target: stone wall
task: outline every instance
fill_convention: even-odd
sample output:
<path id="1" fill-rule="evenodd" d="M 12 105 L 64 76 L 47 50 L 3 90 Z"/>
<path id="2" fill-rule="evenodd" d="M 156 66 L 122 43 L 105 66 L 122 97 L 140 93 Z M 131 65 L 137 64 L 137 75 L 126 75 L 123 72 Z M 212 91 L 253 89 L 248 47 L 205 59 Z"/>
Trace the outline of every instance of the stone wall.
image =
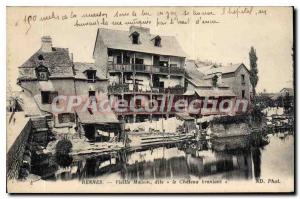
<path id="1" fill-rule="evenodd" d="M 12 146 L 8 149 L 7 154 L 7 169 L 6 167 L 7 173 L 7 178 L 10 179 L 17 179 L 19 175 L 20 167 L 22 165 L 24 150 L 25 152 L 25 148 L 28 142 L 28 138 L 32 128 L 32 124 L 30 120 L 29 120 L 24 127 L 17 138 L 16 139 Z"/>
<path id="2" fill-rule="evenodd" d="M 211 132 L 217 135 L 222 135 L 220 136 L 229 135 L 241 135 L 249 133 L 249 128 L 248 124 L 244 123 L 235 123 L 231 124 L 211 124 Z"/>
<path id="3" fill-rule="evenodd" d="M 250 75 L 246 68 L 244 67 L 240 67 L 235 73 L 229 74 L 223 74 L 222 77 L 222 81 L 226 84 L 230 86 L 230 87 L 234 92 L 237 96 L 238 98 L 242 98 L 242 90 L 246 91 L 245 92 L 245 99 L 250 99 L 250 92 L 252 91 L 251 86 L 250 79 Z M 244 75 L 245 81 L 243 82 L 242 83 L 241 75 Z"/>

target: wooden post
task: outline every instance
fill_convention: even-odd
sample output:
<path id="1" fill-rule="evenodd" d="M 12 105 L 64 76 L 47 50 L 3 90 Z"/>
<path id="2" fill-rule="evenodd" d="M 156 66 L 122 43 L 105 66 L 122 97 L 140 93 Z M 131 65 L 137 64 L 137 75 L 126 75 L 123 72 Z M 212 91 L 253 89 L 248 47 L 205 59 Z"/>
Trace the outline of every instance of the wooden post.
<path id="1" fill-rule="evenodd" d="M 135 64 L 136 60 L 135 62 L 136 56 L 134 52 L 134 58 L 133 62 L 134 60 L 133 67 L 133 92 L 135 92 Z"/>
<path id="2" fill-rule="evenodd" d="M 121 62 L 122 66 L 124 62 L 123 59 L 123 51 L 121 51 Z"/>
<path id="3" fill-rule="evenodd" d="M 171 60 L 169 56 L 168 61 L 169 73 L 170 75 L 170 64 Z"/>

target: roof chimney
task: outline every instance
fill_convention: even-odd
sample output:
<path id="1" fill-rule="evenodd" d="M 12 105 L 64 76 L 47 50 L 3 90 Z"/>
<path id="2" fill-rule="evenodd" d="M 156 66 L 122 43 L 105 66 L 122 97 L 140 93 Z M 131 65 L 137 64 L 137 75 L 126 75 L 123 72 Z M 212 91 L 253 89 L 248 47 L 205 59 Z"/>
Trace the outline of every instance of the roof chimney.
<path id="1" fill-rule="evenodd" d="M 52 40 L 50 36 L 43 36 L 41 39 L 41 50 L 44 52 L 52 52 Z"/>
<path id="2" fill-rule="evenodd" d="M 70 58 L 73 63 L 73 53 L 70 53 Z"/>

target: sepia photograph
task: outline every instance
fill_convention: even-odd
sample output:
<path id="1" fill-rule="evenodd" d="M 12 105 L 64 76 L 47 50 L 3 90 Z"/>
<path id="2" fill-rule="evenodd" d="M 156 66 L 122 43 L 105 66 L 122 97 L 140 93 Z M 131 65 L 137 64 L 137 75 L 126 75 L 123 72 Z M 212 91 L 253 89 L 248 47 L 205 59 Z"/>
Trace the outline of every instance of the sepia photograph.
<path id="1" fill-rule="evenodd" d="M 129 7 L 29 7 L 7 6 L 6 11 L 6 188 L 8 193 L 295 193 L 295 103 L 294 26 L 294 7 L 221 6 L 215 7 Z"/>

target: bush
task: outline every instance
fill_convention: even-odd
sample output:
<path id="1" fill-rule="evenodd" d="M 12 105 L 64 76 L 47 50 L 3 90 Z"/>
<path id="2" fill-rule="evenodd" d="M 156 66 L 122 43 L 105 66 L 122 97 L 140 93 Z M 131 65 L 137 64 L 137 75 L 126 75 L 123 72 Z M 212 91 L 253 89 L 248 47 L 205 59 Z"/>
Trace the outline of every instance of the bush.
<path id="1" fill-rule="evenodd" d="M 226 124 L 243 123 L 247 123 L 249 119 L 247 115 L 237 115 L 235 116 L 229 116 L 217 117 L 213 119 L 211 123 L 214 124 Z"/>
<path id="2" fill-rule="evenodd" d="M 72 163 L 73 162 L 73 158 L 72 157 L 68 155 L 56 154 L 56 163 L 60 166 L 65 168 L 66 167 L 70 166 Z"/>
<path id="3" fill-rule="evenodd" d="M 253 120 L 257 122 L 261 122 L 264 115 L 263 115 L 261 107 L 257 106 L 254 106 L 252 111 L 251 114 Z"/>
<path id="4" fill-rule="evenodd" d="M 72 148 L 72 144 L 70 140 L 66 139 L 63 139 L 59 141 L 58 142 L 56 146 L 56 154 L 61 155 L 68 155 L 70 152 Z"/>

